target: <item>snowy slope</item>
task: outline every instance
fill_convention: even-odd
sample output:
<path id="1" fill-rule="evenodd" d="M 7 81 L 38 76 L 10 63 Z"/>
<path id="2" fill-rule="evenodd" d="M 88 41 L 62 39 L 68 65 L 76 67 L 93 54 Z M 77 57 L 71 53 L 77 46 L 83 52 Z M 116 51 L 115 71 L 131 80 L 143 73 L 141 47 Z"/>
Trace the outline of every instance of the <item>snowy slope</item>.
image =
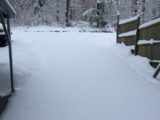
<path id="1" fill-rule="evenodd" d="M 148 64 L 146 59 L 140 57 L 135 59 L 134 58 L 123 45 L 115 45 L 116 34 L 96 33 L 86 33 L 70 32 L 66 33 L 42 32 L 25 32 L 21 30 L 16 30 L 13 35 L 14 43 L 14 48 L 15 74 L 19 73 L 23 76 L 21 80 L 19 79 L 16 85 L 17 91 L 14 97 L 12 98 L 8 107 L 4 114 L 0 118 L 2 120 L 76 120 L 160 120 L 160 89 L 154 85 L 159 83 L 151 83 L 152 80 L 150 76 L 143 76 L 143 74 L 135 71 L 140 71 L 140 69 L 133 67 L 135 65 L 140 65 L 143 63 L 144 67 L 148 69 L 147 74 L 151 75 L 154 70 Z M 132 66 L 128 64 L 137 62 Z"/>

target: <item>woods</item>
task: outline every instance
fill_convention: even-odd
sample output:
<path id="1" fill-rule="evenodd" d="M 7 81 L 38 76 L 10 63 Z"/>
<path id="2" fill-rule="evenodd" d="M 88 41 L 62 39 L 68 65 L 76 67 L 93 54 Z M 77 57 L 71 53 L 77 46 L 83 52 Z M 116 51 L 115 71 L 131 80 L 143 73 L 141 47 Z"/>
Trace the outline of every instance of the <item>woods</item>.
<path id="1" fill-rule="evenodd" d="M 117 13 L 121 15 L 121 19 L 125 19 L 130 17 L 135 16 L 138 14 L 143 18 L 141 22 L 146 22 L 160 16 L 160 0 L 107 0 L 14 0 L 10 1 L 11 3 L 16 10 L 18 14 L 16 19 L 11 22 L 15 25 L 24 25 L 28 26 L 39 25 L 54 25 L 56 24 L 61 25 L 65 25 L 67 26 L 73 22 L 85 21 L 86 22 L 90 23 L 91 26 L 98 27 L 102 27 L 102 26 L 98 24 L 104 24 L 103 26 L 111 24 L 113 24 L 116 20 Z M 98 23 L 101 21 L 103 23 Z"/>

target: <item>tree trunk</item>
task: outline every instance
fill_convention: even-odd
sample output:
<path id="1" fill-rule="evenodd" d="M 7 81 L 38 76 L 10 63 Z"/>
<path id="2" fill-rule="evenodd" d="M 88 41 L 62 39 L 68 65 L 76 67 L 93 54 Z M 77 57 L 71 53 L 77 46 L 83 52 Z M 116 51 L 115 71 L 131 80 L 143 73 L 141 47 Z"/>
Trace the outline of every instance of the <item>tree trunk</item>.
<path id="1" fill-rule="evenodd" d="M 66 20 L 66 26 L 69 27 L 70 25 L 70 20 L 69 22 L 70 18 L 69 19 L 70 15 L 69 16 L 70 9 L 70 0 L 66 0 L 66 14 L 65 12 Z"/>
<path id="2" fill-rule="evenodd" d="M 145 20 L 145 6 L 146 8 L 145 4 L 145 0 L 142 0 L 142 6 L 143 4 L 142 13 L 142 21 L 144 24 Z"/>
<path id="3" fill-rule="evenodd" d="M 56 21 L 59 22 L 59 7 L 58 0 L 56 2 Z"/>

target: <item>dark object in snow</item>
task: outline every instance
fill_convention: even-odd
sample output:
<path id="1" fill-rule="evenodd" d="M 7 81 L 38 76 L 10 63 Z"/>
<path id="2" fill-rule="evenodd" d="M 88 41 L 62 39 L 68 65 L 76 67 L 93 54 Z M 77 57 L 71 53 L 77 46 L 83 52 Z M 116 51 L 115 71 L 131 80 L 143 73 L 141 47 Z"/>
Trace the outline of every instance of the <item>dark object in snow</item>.
<path id="1" fill-rule="evenodd" d="M 0 96 L 0 114 L 3 112 L 7 105 L 10 97 L 12 96 L 10 94 L 5 96 Z"/>
<path id="2" fill-rule="evenodd" d="M 153 76 L 155 79 L 157 77 L 160 72 L 160 64 L 159 64 L 154 75 Z"/>

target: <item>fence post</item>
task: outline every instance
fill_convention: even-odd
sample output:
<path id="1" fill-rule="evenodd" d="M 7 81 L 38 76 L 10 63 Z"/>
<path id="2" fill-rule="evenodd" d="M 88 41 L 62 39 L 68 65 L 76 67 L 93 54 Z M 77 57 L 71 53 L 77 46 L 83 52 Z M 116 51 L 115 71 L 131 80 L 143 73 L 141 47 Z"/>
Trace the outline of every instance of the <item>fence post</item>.
<path id="1" fill-rule="evenodd" d="M 154 73 L 153 77 L 156 78 L 160 72 L 160 63 L 157 68 L 155 73 Z"/>
<path id="2" fill-rule="evenodd" d="M 118 44 L 118 40 L 119 30 L 119 25 L 120 15 L 118 15 L 117 18 L 117 42 Z"/>
<path id="3" fill-rule="evenodd" d="M 139 54 L 138 53 L 138 47 L 139 35 L 139 31 L 140 21 L 140 17 L 138 17 L 137 23 L 138 21 L 137 26 L 136 38 L 135 51 L 135 55 Z"/>

